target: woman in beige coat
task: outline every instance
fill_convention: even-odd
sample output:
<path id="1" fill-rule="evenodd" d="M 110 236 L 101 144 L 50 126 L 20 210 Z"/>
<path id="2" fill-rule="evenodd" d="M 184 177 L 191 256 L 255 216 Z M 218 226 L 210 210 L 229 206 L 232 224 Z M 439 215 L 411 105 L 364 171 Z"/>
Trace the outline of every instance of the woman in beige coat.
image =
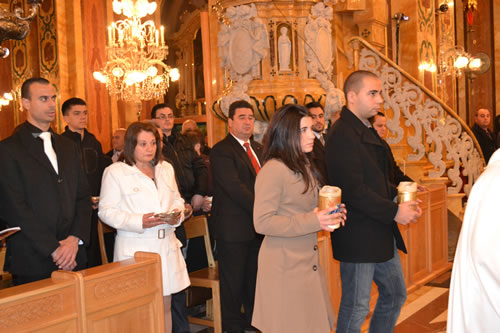
<path id="1" fill-rule="evenodd" d="M 267 130 L 264 140 L 263 166 L 257 177 L 255 188 L 254 223 L 257 232 L 265 235 L 259 254 L 256 294 L 252 325 L 265 333 L 325 333 L 333 329 L 335 320 L 327 289 L 325 277 L 320 267 L 317 240 L 317 232 L 322 230 L 332 231 L 329 226 L 344 222 L 346 211 L 343 205 L 338 213 L 331 214 L 332 209 L 318 211 L 317 207 L 319 186 L 322 182 L 322 177 L 314 165 L 311 153 L 313 148 L 314 136 L 312 129 L 312 120 L 307 110 L 301 106 L 288 104 L 275 113 Z"/>

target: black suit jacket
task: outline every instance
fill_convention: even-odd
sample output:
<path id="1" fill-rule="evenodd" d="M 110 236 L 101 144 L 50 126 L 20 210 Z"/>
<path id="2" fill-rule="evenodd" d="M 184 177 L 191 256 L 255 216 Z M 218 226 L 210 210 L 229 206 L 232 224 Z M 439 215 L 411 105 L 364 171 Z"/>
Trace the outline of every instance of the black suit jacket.
<path id="1" fill-rule="evenodd" d="M 475 125 L 471 128 L 480 146 L 483 153 L 486 164 L 487 164 L 491 156 L 497 148 L 496 142 L 493 134 L 488 128 L 487 130 L 490 136 L 480 127 L 476 123 Z"/>
<path id="2" fill-rule="evenodd" d="M 329 183 L 342 188 L 342 201 L 346 204 L 347 212 L 347 218 L 345 226 L 335 231 L 332 235 L 333 256 L 338 260 L 346 262 L 370 263 L 387 261 L 394 256 L 394 238 L 398 248 L 406 252 L 405 246 L 397 225 L 393 220 L 398 210 L 398 205 L 392 201 L 397 194 L 397 190 L 391 182 L 389 171 L 389 151 L 380 137 L 366 126 L 345 106 L 339 119 L 330 130 L 325 149 L 325 154 Z"/>
<path id="3" fill-rule="evenodd" d="M 256 173 L 248 156 L 245 150 L 230 133 L 227 137 L 219 142 L 212 148 L 210 156 L 211 169 L 213 180 L 213 199 L 211 225 L 211 229 L 215 238 L 224 241 L 248 241 L 256 238 L 256 234 L 253 223 L 254 186 L 255 184 Z M 261 162 L 262 146 L 253 140 L 250 140 L 251 147 Z"/>
<path id="4" fill-rule="evenodd" d="M 41 275 L 49 273 L 57 269 L 52 260 L 51 254 L 59 245 L 59 241 L 71 235 L 80 238 L 84 243 L 88 243 L 90 228 L 91 206 L 89 186 L 82 168 L 78 148 L 73 142 L 57 134 L 53 135 L 53 146 L 57 155 L 59 174 L 56 173 L 44 152 L 42 140 L 34 137 L 32 133 L 41 131 L 25 121 L 12 136 L 0 142 L 0 199 L 4 204 L 1 215 L 9 227 L 20 226 L 21 231 L 8 238 L 6 265 L 9 272 L 18 275 Z M 77 264 L 82 265 L 82 257 L 77 257 Z"/>
<path id="5" fill-rule="evenodd" d="M 317 137 L 316 136 L 314 140 L 313 151 L 313 159 L 316 166 L 319 170 L 320 174 L 321 173 L 324 180 L 322 181 L 326 181 L 327 177 L 327 173 L 325 163 L 325 147 Z"/>

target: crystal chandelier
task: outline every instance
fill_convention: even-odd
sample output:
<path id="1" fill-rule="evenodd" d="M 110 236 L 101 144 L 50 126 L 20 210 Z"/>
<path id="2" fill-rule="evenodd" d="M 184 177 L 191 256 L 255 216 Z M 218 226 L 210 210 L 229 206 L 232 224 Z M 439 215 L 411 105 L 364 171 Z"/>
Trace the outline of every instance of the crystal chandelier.
<path id="1" fill-rule="evenodd" d="M 166 65 L 163 61 L 168 56 L 168 48 L 165 43 L 163 25 L 158 32 L 155 26 L 154 22 L 150 20 L 142 23 L 141 18 L 154 13 L 157 7 L 156 1 L 138 0 L 134 2 L 130 0 L 113 0 L 113 10 L 118 16 L 122 14 L 128 18 L 112 23 L 108 28 L 107 63 L 103 69 L 93 73 L 94 78 L 105 84 L 110 94 L 115 95 L 120 99 L 127 101 L 149 100 L 161 97 L 169 87 L 169 80 L 176 81 L 179 77 L 179 71 Z"/>

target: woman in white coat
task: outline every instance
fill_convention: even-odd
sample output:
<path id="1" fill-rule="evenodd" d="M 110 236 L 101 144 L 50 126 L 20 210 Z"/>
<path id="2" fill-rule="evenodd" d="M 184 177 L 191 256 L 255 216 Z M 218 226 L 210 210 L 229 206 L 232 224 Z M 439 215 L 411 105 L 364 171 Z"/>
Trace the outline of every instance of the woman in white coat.
<path id="1" fill-rule="evenodd" d="M 112 164 L 104 171 L 101 189 L 99 207 L 99 217 L 105 223 L 117 229 L 114 253 L 114 261 L 118 261 L 133 258 L 135 251 L 157 252 L 161 256 L 163 291 L 165 307 L 165 319 L 167 332 L 171 332 L 171 316 L 170 312 L 171 294 L 184 290 L 190 283 L 185 263 L 180 249 L 181 245 L 174 232 L 176 226 L 180 225 L 183 219 L 184 202 L 179 193 L 175 179 L 173 167 L 168 163 L 161 160 L 161 141 L 158 131 L 152 124 L 136 122 L 131 124 L 127 130 L 125 146 L 123 153 L 123 161 Z M 162 219 L 154 214 L 170 212 L 176 210 L 180 212 L 179 218 L 167 221 Z"/>

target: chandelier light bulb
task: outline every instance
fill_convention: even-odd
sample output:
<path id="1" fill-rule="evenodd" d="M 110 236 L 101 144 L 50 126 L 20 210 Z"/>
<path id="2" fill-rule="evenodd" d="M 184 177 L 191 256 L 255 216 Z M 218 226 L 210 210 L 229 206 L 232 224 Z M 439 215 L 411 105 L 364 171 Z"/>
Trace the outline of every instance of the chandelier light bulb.
<path id="1" fill-rule="evenodd" d="M 113 10 L 116 14 L 120 15 L 122 12 L 122 5 L 120 1 L 116 0 L 114 0 L 112 4 Z"/>
<path id="2" fill-rule="evenodd" d="M 147 74 L 143 72 L 137 71 L 132 71 L 129 76 L 134 82 L 135 83 L 139 83 L 143 81 L 147 78 Z"/>
<path id="3" fill-rule="evenodd" d="M 179 80 L 180 76 L 180 73 L 178 69 L 176 68 L 174 68 L 170 70 L 169 75 L 171 79 L 171 81 L 175 82 L 175 81 Z"/>
<path id="4" fill-rule="evenodd" d="M 466 67 L 469 61 L 469 60 L 466 56 L 460 55 L 461 56 L 457 57 L 454 63 L 454 67 L 461 69 Z"/>
<path id="5" fill-rule="evenodd" d="M 106 83 L 106 78 L 101 72 L 95 71 L 97 72 L 93 72 L 93 76 L 94 78 L 102 83 Z"/>
<path id="6" fill-rule="evenodd" d="M 156 2 L 152 2 L 148 4 L 148 14 L 151 15 L 156 11 L 157 7 L 157 6 Z"/>
<path id="7" fill-rule="evenodd" d="M 147 75 L 153 77 L 157 75 L 158 71 L 158 69 L 154 66 L 152 66 L 147 69 Z"/>
<path id="8" fill-rule="evenodd" d="M 482 63 L 480 58 L 473 58 L 469 63 L 469 65 L 468 65 L 471 70 L 475 70 L 479 68 L 480 67 Z"/>
<path id="9" fill-rule="evenodd" d="M 163 79 L 159 76 L 155 76 L 152 81 L 153 84 L 158 85 L 162 83 Z"/>
<path id="10" fill-rule="evenodd" d="M 124 74 L 124 73 L 123 69 L 119 67 L 115 67 L 114 69 L 113 67 L 112 73 L 115 77 L 119 78 L 123 76 Z"/>
<path id="11" fill-rule="evenodd" d="M 133 78 L 132 78 L 130 73 L 126 73 L 128 74 L 125 74 L 125 77 L 123 81 L 126 84 L 124 85 L 130 86 L 134 84 L 134 82 Z"/>
<path id="12" fill-rule="evenodd" d="M 12 101 L 13 99 L 13 95 L 10 93 L 4 93 L 3 96 L 3 98 L 9 101 Z"/>

